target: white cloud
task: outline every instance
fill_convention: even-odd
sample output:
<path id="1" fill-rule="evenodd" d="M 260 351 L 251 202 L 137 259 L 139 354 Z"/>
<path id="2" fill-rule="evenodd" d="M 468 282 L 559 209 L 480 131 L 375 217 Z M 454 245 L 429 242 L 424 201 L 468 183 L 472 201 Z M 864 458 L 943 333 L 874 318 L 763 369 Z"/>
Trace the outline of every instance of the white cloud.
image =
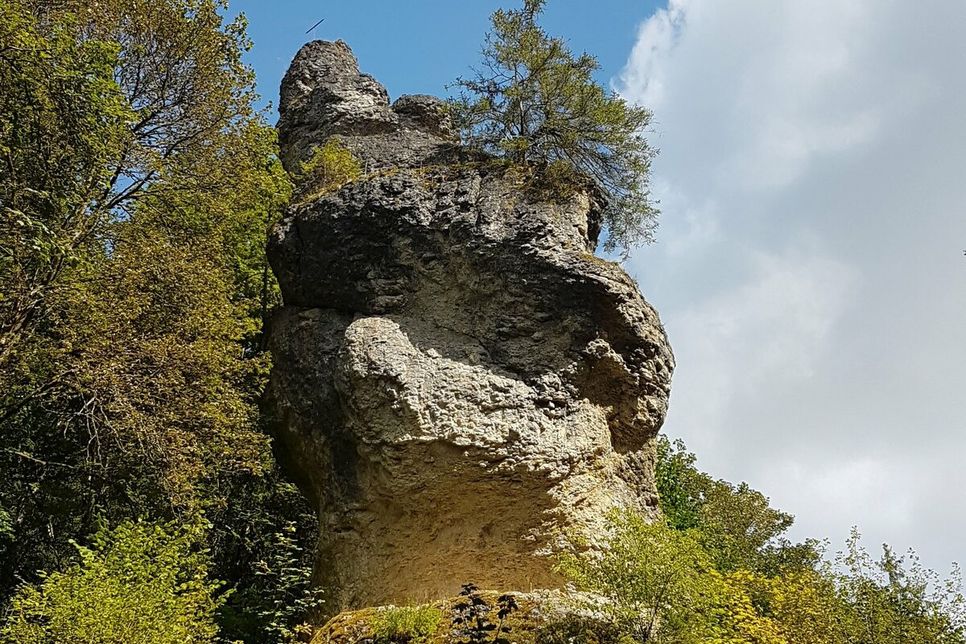
<path id="1" fill-rule="evenodd" d="M 792 0 L 776 3 L 759 0 L 674 0 L 645 23 L 617 87 L 628 97 L 655 110 L 653 141 L 660 149 L 653 185 L 664 211 L 659 245 L 639 251 L 629 264 L 647 296 L 660 310 L 679 360 L 666 432 L 686 439 L 708 470 L 733 480 L 747 479 L 799 518 L 798 533 L 843 539 L 852 523 L 864 527 L 872 540 L 919 546 L 927 563 L 939 567 L 966 554 L 958 537 L 966 531 L 966 501 L 961 496 L 966 448 L 966 227 L 966 85 L 964 81 L 966 3 L 931 0 L 913 4 L 890 0 Z"/>
<path id="2" fill-rule="evenodd" d="M 836 540 L 839 547 L 858 516 L 864 515 L 870 506 L 877 507 L 877 514 L 861 528 L 872 535 L 890 534 L 895 538 L 901 539 L 908 534 L 915 507 L 915 495 L 911 489 L 895 478 L 897 464 L 867 457 L 841 461 L 830 454 L 829 462 L 804 464 L 793 460 L 775 464 L 762 472 L 764 485 L 786 487 L 790 494 L 789 499 L 803 515 L 822 514 L 834 527 L 834 532 L 823 536 Z M 802 538 L 810 535 L 800 525 L 795 534 Z M 880 503 L 884 495 L 889 497 L 889 503 Z M 906 544 L 898 546 L 904 551 Z"/>

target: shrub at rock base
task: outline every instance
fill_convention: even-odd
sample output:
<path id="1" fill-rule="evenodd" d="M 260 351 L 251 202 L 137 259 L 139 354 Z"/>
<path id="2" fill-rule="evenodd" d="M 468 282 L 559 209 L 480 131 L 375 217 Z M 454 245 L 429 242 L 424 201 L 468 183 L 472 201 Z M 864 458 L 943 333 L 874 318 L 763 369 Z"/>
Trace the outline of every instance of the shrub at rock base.
<path id="1" fill-rule="evenodd" d="M 128 521 L 109 531 L 100 531 L 90 548 L 78 546 L 80 560 L 63 572 L 50 573 L 40 584 L 23 586 L 12 601 L 9 617 L 0 637 L 3 642 L 13 644 L 198 644 L 216 641 L 217 629 L 214 620 L 215 612 L 225 600 L 225 595 L 215 596 L 220 584 L 207 579 L 208 560 L 206 551 L 197 549 L 205 530 L 197 521 L 186 528 Z"/>

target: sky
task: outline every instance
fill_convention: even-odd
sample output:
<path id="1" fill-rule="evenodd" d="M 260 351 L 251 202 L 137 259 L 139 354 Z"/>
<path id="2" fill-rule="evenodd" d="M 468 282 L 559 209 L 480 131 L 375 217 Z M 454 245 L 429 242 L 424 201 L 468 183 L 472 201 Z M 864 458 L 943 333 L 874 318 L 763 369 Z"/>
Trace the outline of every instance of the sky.
<path id="1" fill-rule="evenodd" d="M 927 565 L 946 572 L 951 561 L 966 562 L 966 467 L 966 216 L 966 37 L 966 4 L 957 0 L 783 0 L 663 0 L 550 0 L 544 26 L 602 61 L 599 80 L 654 111 L 649 140 L 660 149 L 651 180 L 663 214 L 656 244 L 636 250 L 625 266 L 660 312 L 678 360 L 665 434 L 684 439 L 703 469 L 731 481 L 746 481 L 796 517 L 793 537 L 829 537 L 833 551 L 856 524 L 870 546 L 886 542 L 901 550 L 914 545 Z M 514 1 L 358 0 L 351 2 L 233 2 L 248 15 L 255 47 L 251 55 L 264 99 L 274 101 L 287 62 L 307 38 L 343 38 L 353 47 L 364 69 L 385 84 L 393 98 L 403 93 L 445 93 L 445 85 L 475 63 L 490 10 Z M 323 16 L 327 20 L 309 37 L 303 32 Z"/>
<path id="2" fill-rule="evenodd" d="M 501 7 L 515 7 L 517 0 L 356 0 L 349 1 L 262 0 L 231 0 L 231 12 L 243 12 L 249 20 L 249 34 L 255 44 L 247 60 L 256 69 L 261 96 L 276 105 L 279 84 L 291 60 L 302 44 L 311 39 L 344 40 L 351 46 L 363 70 L 375 76 L 387 89 L 393 100 L 401 94 L 447 94 L 446 86 L 461 75 L 469 75 L 477 62 L 491 12 Z M 592 52 L 601 62 L 600 82 L 607 84 L 620 73 L 638 36 L 638 25 L 660 5 L 656 0 L 550 0 L 543 20 L 548 31 L 566 38 L 574 50 Z M 323 17 L 325 21 L 308 35 L 307 30 Z"/>

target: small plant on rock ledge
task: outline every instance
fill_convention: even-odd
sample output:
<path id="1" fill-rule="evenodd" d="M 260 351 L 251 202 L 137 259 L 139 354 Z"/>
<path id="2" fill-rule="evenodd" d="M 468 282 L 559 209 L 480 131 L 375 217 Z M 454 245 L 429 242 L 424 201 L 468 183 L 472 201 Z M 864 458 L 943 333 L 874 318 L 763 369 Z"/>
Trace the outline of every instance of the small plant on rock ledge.
<path id="1" fill-rule="evenodd" d="M 358 161 L 349 150 L 336 140 L 329 139 L 323 146 L 314 148 L 310 159 L 300 164 L 300 181 L 301 185 L 296 196 L 298 200 L 305 201 L 337 190 L 347 183 L 359 178 L 362 174 L 362 169 Z"/>
<path id="2" fill-rule="evenodd" d="M 506 622 L 508 616 L 519 608 L 513 595 L 505 594 L 500 596 L 495 607 L 489 604 L 482 596 L 478 587 L 471 583 L 463 585 L 460 595 L 463 599 L 454 607 L 454 616 L 452 622 L 454 629 L 454 634 L 460 637 L 459 644 L 511 644 L 510 640 L 503 636 L 512 630 Z M 494 608 L 496 608 L 496 621 L 491 620 Z"/>

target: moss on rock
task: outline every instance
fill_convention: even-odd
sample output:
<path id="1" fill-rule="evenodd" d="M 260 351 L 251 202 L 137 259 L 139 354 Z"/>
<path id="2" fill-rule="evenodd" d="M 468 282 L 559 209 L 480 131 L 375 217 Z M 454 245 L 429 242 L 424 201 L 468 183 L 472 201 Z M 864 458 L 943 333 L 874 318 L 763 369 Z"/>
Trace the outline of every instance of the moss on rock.
<path id="1" fill-rule="evenodd" d="M 447 644 L 485 642 L 511 642 L 515 644 L 622 644 L 626 642 L 616 628 L 600 617 L 581 610 L 579 600 L 560 591 L 502 594 L 495 591 L 480 591 L 470 587 L 459 596 L 419 607 L 428 613 L 435 610 L 441 617 L 433 634 L 413 634 L 399 633 L 391 637 L 379 633 L 379 625 L 384 623 L 387 611 L 398 610 L 390 607 L 369 608 L 341 613 L 320 628 L 313 637 L 312 644 Z"/>

